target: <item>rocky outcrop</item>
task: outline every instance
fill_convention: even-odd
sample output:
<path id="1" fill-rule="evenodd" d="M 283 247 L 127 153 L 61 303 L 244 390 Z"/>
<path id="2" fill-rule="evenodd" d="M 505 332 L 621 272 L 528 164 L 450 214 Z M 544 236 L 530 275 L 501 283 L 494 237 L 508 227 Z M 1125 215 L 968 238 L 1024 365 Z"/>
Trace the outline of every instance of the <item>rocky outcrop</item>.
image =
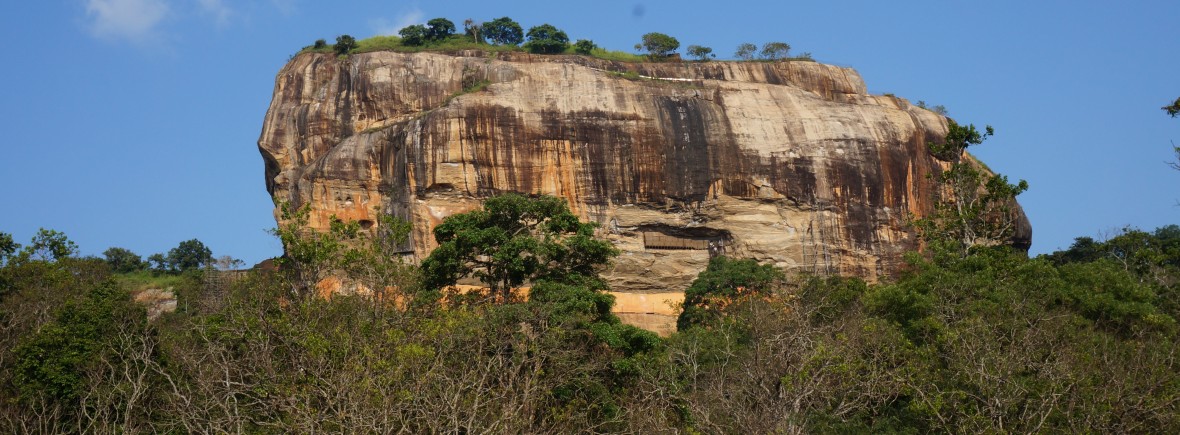
<path id="1" fill-rule="evenodd" d="M 873 281 L 898 269 L 902 253 L 917 247 L 906 218 L 929 213 L 934 195 L 931 175 L 944 166 L 928 153 L 926 143 L 941 140 L 946 131 L 945 118 L 895 97 L 869 95 L 860 76 L 852 69 L 810 62 L 619 63 L 575 56 L 536 56 L 520 53 L 415 53 L 373 52 L 341 58 L 324 54 L 299 54 L 281 70 L 258 144 L 266 164 L 266 187 L 276 200 L 312 205 L 311 225 L 324 228 L 332 215 L 372 226 L 378 213 L 390 213 L 411 220 L 415 229 L 406 250 L 422 257 L 434 246 L 430 230 L 446 216 L 478 207 L 482 198 L 508 191 L 562 196 L 582 218 L 599 223 L 601 234 L 623 251 L 607 275 L 616 292 L 651 293 L 683 290 L 714 254 L 723 253 L 768 262 L 789 270 L 856 275 Z M 1027 245 L 1031 232 L 1025 219 L 1015 243 Z"/>

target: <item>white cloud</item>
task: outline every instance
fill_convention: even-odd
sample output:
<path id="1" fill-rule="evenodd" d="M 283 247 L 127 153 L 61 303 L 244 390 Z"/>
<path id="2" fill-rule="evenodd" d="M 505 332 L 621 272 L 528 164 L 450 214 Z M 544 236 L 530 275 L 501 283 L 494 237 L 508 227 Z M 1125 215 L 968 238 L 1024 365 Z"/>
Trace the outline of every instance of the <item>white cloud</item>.
<path id="1" fill-rule="evenodd" d="M 91 20 L 90 29 L 93 34 L 99 37 L 117 39 L 125 39 L 133 42 L 142 43 L 147 42 L 156 34 L 158 24 L 169 14 L 169 7 L 165 0 L 86 0 L 87 17 Z"/>
<path id="2" fill-rule="evenodd" d="M 204 12 L 213 16 L 215 21 L 218 26 L 224 26 L 228 24 L 231 17 L 235 12 L 221 0 L 197 0 L 199 5 Z"/>
<path id="3" fill-rule="evenodd" d="M 411 25 L 424 23 L 424 13 L 419 9 L 415 8 L 400 15 L 391 23 L 387 20 L 383 19 L 376 20 L 373 24 L 379 34 L 384 35 L 395 35 L 401 29 Z"/>

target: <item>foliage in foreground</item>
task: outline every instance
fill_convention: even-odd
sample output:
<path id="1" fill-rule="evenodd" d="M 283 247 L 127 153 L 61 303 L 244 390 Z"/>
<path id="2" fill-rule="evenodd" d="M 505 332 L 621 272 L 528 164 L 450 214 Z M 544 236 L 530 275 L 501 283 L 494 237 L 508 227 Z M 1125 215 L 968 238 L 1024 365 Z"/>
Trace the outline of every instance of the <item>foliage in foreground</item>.
<path id="1" fill-rule="evenodd" d="M 612 300 L 591 281 L 572 279 L 537 282 L 528 301 L 413 303 L 420 290 L 392 290 L 388 298 L 341 294 L 325 299 L 295 292 L 316 277 L 292 272 L 304 261 L 331 261 L 352 280 L 414 288 L 418 271 L 380 254 L 401 230 L 391 226 L 384 235 L 358 236 L 342 223 L 325 238 L 312 232 L 283 242 L 306 243 L 281 271 L 255 271 L 235 285 L 215 308 L 196 310 L 204 289 L 188 283 L 178 312 L 150 322 L 110 276 L 108 263 L 98 259 L 13 257 L 9 250 L 0 274 L 0 430 L 7 433 L 344 432 L 534 432 L 847 433 L 908 432 L 1175 433 L 1180 426 L 1177 281 L 1180 276 L 1180 229 L 1173 226 L 1150 232 L 1130 230 L 1104 241 L 1081 238 L 1068 250 L 1033 259 L 1003 248 L 976 248 L 963 257 L 953 250 L 910 259 L 910 269 L 895 281 L 871 286 L 852 278 L 792 277 L 750 260 L 715 258 L 686 295 L 686 306 L 697 309 L 680 331 L 664 339 L 618 324 L 609 313 Z"/>

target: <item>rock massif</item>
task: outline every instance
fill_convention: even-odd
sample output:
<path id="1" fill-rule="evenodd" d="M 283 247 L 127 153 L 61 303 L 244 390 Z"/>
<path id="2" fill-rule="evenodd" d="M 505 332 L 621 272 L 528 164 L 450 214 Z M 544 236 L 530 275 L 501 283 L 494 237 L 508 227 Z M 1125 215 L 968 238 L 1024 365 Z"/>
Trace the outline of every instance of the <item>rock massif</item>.
<path id="1" fill-rule="evenodd" d="M 946 165 L 931 156 L 926 143 L 941 141 L 946 132 L 946 118 L 895 97 L 869 95 L 860 76 L 852 69 L 810 62 L 621 63 L 576 56 L 537 56 L 520 53 L 418 53 L 372 52 L 340 58 L 325 54 L 299 54 L 281 70 L 258 144 L 266 164 L 266 185 L 274 199 L 312 207 L 311 226 L 326 228 L 332 215 L 374 226 L 377 213 L 392 213 L 415 224 L 406 252 L 424 257 L 434 245 L 430 230 L 446 216 L 478 207 L 484 197 L 507 191 L 561 196 L 585 219 L 601 224 L 600 233 L 623 251 L 607 274 L 615 291 L 649 293 L 683 290 L 716 253 L 752 258 L 790 270 L 855 275 L 874 281 L 897 270 L 903 253 L 917 246 L 906 219 L 931 212 L 936 187 L 928 176 Z M 1027 247 L 1032 232 L 1023 216 L 1014 243 Z"/>

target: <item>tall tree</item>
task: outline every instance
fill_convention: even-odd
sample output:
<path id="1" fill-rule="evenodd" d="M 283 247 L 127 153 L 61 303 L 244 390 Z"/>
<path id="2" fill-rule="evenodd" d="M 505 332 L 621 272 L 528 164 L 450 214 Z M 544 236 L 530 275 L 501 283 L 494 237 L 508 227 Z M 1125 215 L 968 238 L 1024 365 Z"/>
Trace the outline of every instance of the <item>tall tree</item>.
<path id="1" fill-rule="evenodd" d="M 439 245 L 421 264 L 426 290 L 437 290 L 456 283 L 462 278 L 471 277 L 488 286 L 493 295 L 506 299 L 511 296 L 512 288 L 534 281 L 565 282 L 595 279 L 600 268 L 619 252 L 610 243 L 594 238 L 596 224 L 580 222 L 562 199 L 549 196 L 530 198 L 519 194 L 511 193 L 487 199 L 482 210 L 450 216 L 434 229 L 435 238 Z"/>
<path id="2" fill-rule="evenodd" d="M 987 126 L 982 134 L 974 125 L 961 126 L 948 118 L 948 132 L 943 143 L 931 143 L 927 146 L 936 158 L 950 162 L 950 167 L 936 176 L 940 187 L 934 213 L 930 216 L 915 221 L 925 240 L 941 245 L 946 244 L 961 256 L 967 256 L 973 246 L 1004 244 L 1014 233 L 1018 223 L 1015 211 L 1015 197 L 1028 189 L 1028 184 L 1023 179 L 1012 185 L 1004 175 L 989 173 L 965 153 L 968 147 L 980 144 L 995 133 L 991 126 Z"/>
<path id="3" fill-rule="evenodd" d="M 479 43 L 484 43 L 484 38 L 482 32 L 483 23 L 478 23 L 469 18 L 463 22 L 465 35 L 471 38 L 472 42 Z"/>

